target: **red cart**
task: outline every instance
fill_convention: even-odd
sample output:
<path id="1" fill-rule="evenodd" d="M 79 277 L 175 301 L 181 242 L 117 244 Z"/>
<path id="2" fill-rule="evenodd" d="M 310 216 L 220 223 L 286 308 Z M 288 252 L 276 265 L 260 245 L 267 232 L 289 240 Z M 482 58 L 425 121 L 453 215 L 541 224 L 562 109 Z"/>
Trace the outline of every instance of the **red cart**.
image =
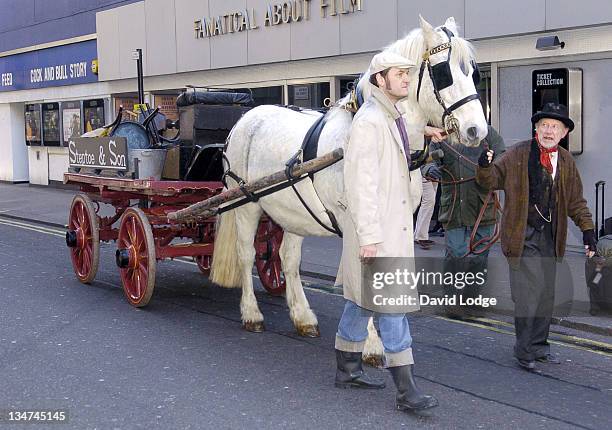
<path id="1" fill-rule="evenodd" d="M 169 220 L 168 214 L 219 194 L 224 186 L 219 182 L 161 181 L 105 177 L 76 173 L 65 173 L 64 183 L 79 185 L 81 192 L 75 196 L 71 204 L 66 241 L 69 247 L 74 272 L 81 283 L 91 283 L 94 279 L 99 265 L 100 241 L 117 243 L 116 259 L 125 296 L 131 305 L 138 307 L 147 305 L 154 291 L 157 260 L 180 257 L 192 257 L 204 275 L 209 275 L 215 240 L 216 216 L 190 223 Z M 261 219 L 255 242 L 257 272 L 264 287 L 271 295 L 281 295 L 285 289 L 285 282 L 281 269 L 279 250 L 283 235 L 283 230 L 265 215 Z M 113 205 L 115 212 L 112 216 L 100 216 L 100 204 Z"/>

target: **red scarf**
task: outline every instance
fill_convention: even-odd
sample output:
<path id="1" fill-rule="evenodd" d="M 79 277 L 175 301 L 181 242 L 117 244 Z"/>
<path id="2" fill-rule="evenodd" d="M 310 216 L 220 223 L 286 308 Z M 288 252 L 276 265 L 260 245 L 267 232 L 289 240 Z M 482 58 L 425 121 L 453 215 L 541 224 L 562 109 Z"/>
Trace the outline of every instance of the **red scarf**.
<path id="1" fill-rule="evenodd" d="M 558 151 L 558 144 L 551 148 L 546 148 L 540 144 L 539 138 L 537 132 L 535 137 L 539 147 L 540 151 L 540 162 L 543 167 L 547 170 L 551 176 L 553 172 L 553 168 L 550 156 L 548 154 L 554 153 Z"/>

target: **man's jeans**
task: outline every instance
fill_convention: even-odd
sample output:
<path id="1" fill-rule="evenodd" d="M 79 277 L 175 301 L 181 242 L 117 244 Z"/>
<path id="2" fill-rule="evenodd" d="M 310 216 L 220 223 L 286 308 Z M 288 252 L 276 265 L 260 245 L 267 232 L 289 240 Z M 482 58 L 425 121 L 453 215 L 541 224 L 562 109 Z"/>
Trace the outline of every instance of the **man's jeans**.
<path id="1" fill-rule="evenodd" d="M 488 250 L 480 254 L 470 254 L 465 256 L 468 251 L 472 229 L 471 227 L 461 227 L 445 231 L 446 239 L 446 252 L 444 264 L 444 271 L 454 273 L 464 272 L 465 273 L 485 273 L 484 277 L 486 278 L 487 263 L 489 251 Z M 477 297 L 481 290 L 475 284 L 460 291 L 451 286 L 445 287 L 445 294 L 454 295 L 458 293 L 465 297 Z M 495 225 L 479 226 L 475 236 L 475 243 L 484 238 L 493 236 Z M 484 245 L 478 245 L 477 250 L 483 249 Z"/>
<path id="2" fill-rule="evenodd" d="M 405 314 L 390 314 L 376 313 L 360 307 L 347 299 L 338 328 L 335 344 L 336 349 L 349 352 L 362 352 L 368 333 L 368 323 L 371 316 L 377 316 L 382 341 L 384 348 L 387 367 L 393 367 L 414 364 L 411 347 L 412 339 L 410 332 L 408 319 Z"/>
<path id="3" fill-rule="evenodd" d="M 468 251 L 468 247 L 472 231 L 472 227 L 461 227 L 445 231 L 446 239 L 446 256 L 450 256 L 458 258 L 464 256 Z M 479 226 L 475 236 L 475 243 L 482 239 L 493 235 L 495 225 L 489 225 L 485 226 Z M 488 255 L 488 250 L 481 255 L 486 258 Z M 467 257 L 472 258 L 477 257 L 473 254 L 471 254 Z M 483 249 L 482 244 L 476 248 L 479 249 Z"/>

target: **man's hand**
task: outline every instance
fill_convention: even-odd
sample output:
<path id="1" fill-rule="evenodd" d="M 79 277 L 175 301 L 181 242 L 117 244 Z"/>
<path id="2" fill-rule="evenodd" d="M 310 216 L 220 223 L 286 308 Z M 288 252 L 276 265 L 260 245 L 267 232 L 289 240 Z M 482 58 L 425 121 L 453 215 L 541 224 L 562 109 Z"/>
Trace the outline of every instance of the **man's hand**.
<path id="1" fill-rule="evenodd" d="M 583 242 L 585 249 L 585 251 L 587 258 L 592 258 L 595 254 L 597 250 L 597 242 L 595 238 L 595 231 L 592 229 L 583 231 Z"/>
<path id="2" fill-rule="evenodd" d="M 478 162 L 479 166 L 484 168 L 489 167 L 493 159 L 494 155 L 494 151 L 489 149 L 490 150 L 483 150 L 478 160 Z"/>
<path id="3" fill-rule="evenodd" d="M 442 180 L 443 174 L 443 173 L 439 166 L 435 163 L 427 163 L 423 168 L 423 175 L 424 175 L 426 179 L 432 179 L 436 181 L 438 181 Z"/>
<path id="4" fill-rule="evenodd" d="M 369 264 L 371 261 L 371 259 L 375 258 L 377 253 L 377 245 L 375 244 L 371 244 L 369 245 L 365 245 L 360 247 L 359 257 L 363 264 Z"/>
<path id="5" fill-rule="evenodd" d="M 446 132 L 442 129 L 430 126 L 425 126 L 424 129 L 424 134 L 426 137 L 430 137 L 431 139 L 434 143 L 438 143 L 444 140 L 446 136 Z"/>

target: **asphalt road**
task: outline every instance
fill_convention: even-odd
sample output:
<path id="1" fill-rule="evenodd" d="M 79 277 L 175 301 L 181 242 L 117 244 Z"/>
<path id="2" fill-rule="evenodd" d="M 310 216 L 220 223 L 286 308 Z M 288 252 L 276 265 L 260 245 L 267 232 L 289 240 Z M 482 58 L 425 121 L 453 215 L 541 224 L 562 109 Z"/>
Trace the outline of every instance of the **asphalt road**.
<path id="1" fill-rule="evenodd" d="M 61 230 L 0 218 L 0 410 L 68 410 L 69 422 L 52 428 L 96 429 L 311 428 L 392 428 L 411 427 L 445 429 L 538 429 L 605 429 L 612 423 L 612 356 L 559 341 L 552 346 L 564 363 L 544 366 L 540 374 L 530 374 L 517 367 L 512 357 L 513 336 L 510 327 L 494 329 L 418 314 L 411 318 L 418 384 L 438 397 L 441 405 L 432 418 L 420 418 L 394 411 L 394 391 L 391 380 L 384 370 L 369 369 L 386 378 L 388 387 L 381 391 L 340 390 L 333 387 L 335 361 L 332 342 L 343 303 L 342 297 L 313 289 L 306 290 L 308 298 L 320 321 L 321 339 L 302 339 L 294 333 L 283 298 L 270 297 L 260 289 L 258 296 L 268 329 L 260 335 L 241 330 L 238 291 L 209 286 L 194 264 L 184 261 L 159 263 L 156 291 L 149 306 L 140 310 L 129 306 L 123 296 L 114 262 L 114 244 L 102 244 L 100 269 L 93 285 L 85 286 L 75 280 Z M 0 428 L 28 428 L 21 424 L 0 423 Z"/>

